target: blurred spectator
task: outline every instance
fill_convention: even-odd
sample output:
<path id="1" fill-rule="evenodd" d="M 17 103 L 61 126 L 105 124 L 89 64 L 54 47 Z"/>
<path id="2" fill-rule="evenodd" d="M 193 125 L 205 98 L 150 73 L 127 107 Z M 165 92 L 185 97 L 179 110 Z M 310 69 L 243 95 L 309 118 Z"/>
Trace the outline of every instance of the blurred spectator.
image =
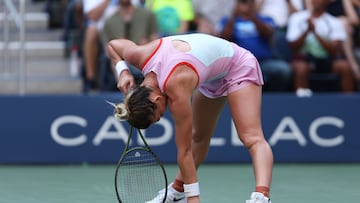
<path id="1" fill-rule="evenodd" d="M 130 40 L 138 44 L 144 44 L 155 39 L 159 38 L 159 31 L 155 14 L 148 10 L 143 8 L 138 3 L 138 6 L 132 5 L 134 1 L 128 0 L 119 0 L 119 6 L 117 12 L 108 18 L 105 22 L 103 30 L 101 34 L 102 42 L 105 45 L 110 41 L 114 39 L 121 38 L 125 38 Z M 100 76 L 100 90 L 116 90 L 116 81 L 111 69 L 110 62 L 107 56 L 103 56 L 103 60 L 101 65 Z M 133 69 L 129 63 L 128 65 L 130 68 L 136 79 L 141 80 L 142 76 L 141 72 L 137 69 Z"/>
<path id="2" fill-rule="evenodd" d="M 303 10 L 305 6 L 303 0 L 256 0 L 256 5 L 257 11 L 260 15 L 265 16 L 271 17 L 274 21 L 275 25 L 275 31 L 273 35 L 273 40 L 272 51 L 273 57 L 286 60 L 291 60 L 291 49 L 286 39 L 286 35 L 287 23 L 289 16 L 293 13 L 297 11 Z"/>
<path id="3" fill-rule="evenodd" d="M 355 49 L 355 57 L 359 65 L 360 63 L 360 25 L 358 24 L 355 28 L 354 34 L 353 37 Z M 354 7 L 355 5 L 356 12 L 359 18 L 360 18 L 360 0 L 352 0 Z M 360 81 L 358 78 L 357 83 L 357 90 L 360 90 Z"/>
<path id="4" fill-rule="evenodd" d="M 286 61 L 272 58 L 271 47 L 271 42 L 274 31 L 274 21 L 269 17 L 265 17 L 257 14 L 255 10 L 255 4 L 254 0 L 238 0 L 236 5 L 230 17 L 225 17 L 222 21 L 223 29 L 220 36 L 234 42 L 240 46 L 245 48 L 252 52 L 259 62 L 261 67 L 265 83 L 264 88 L 265 91 L 289 91 L 292 78 L 291 68 Z"/>
<path id="5" fill-rule="evenodd" d="M 118 5 L 118 0 L 83 0 L 83 7 L 85 16 L 87 21 L 86 23 L 86 27 L 84 43 L 83 52 L 85 69 L 84 88 L 84 92 L 95 90 L 97 86 L 96 67 L 98 62 L 97 59 L 102 48 L 100 41 L 100 32 L 103 28 L 104 23 L 106 18 L 107 18 L 115 12 L 116 12 Z"/>
<path id="6" fill-rule="evenodd" d="M 65 56 L 68 57 L 71 49 L 74 47 L 82 47 L 84 27 L 83 24 L 84 24 L 83 13 L 83 7 L 82 0 L 68 0 L 67 6 L 66 9 L 64 16 L 63 29 L 63 34 L 62 39 L 65 43 Z M 82 51 L 82 48 L 77 51 Z"/>
<path id="7" fill-rule="evenodd" d="M 63 24 L 64 16 L 67 5 L 70 0 L 46 0 L 45 9 L 45 11 L 48 15 L 49 16 L 48 25 L 49 28 L 61 28 Z"/>
<path id="8" fill-rule="evenodd" d="M 103 44 L 107 44 L 110 40 L 120 38 L 125 38 L 130 40 L 138 44 L 144 44 L 155 39 L 159 38 L 159 31 L 157 23 L 155 14 L 154 14 L 146 9 L 132 5 L 132 0 L 119 0 L 120 7 L 119 5 L 117 12 L 108 18 L 105 23 L 102 33 L 101 33 Z"/>
<path id="9" fill-rule="evenodd" d="M 343 92 L 350 92 L 354 91 L 354 80 L 350 65 L 343 55 L 342 51 L 341 44 L 346 38 L 346 33 L 340 21 L 336 18 L 326 12 L 327 7 L 332 0 L 312 0 L 312 9 L 297 12 L 291 15 L 288 23 L 287 38 L 293 50 L 294 54 L 292 65 L 295 77 L 294 84 L 298 96 L 311 96 L 312 92 L 309 88 L 309 75 L 311 71 L 319 73 L 326 73 L 333 72 L 340 75 L 341 87 Z"/>
<path id="10" fill-rule="evenodd" d="M 190 30 L 191 23 L 194 19 L 194 14 L 191 0 L 146 0 L 145 6 L 156 14 L 157 20 L 159 27 L 160 35 L 163 36 L 186 33 Z"/>
<path id="11" fill-rule="evenodd" d="M 346 33 L 347 34 L 346 39 L 343 44 L 344 53 L 346 57 L 350 64 L 355 76 L 359 81 L 360 79 L 360 67 L 357 61 L 356 60 L 354 53 L 354 47 L 353 36 L 355 28 L 355 27 L 359 25 L 359 17 L 356 11 L 356 7 L 352 4 L 352 0 L 332 0 L 328 7 L 327 8 L 327 12 L 332 15 L 338 18 L 342 23 L 345 29 Z M 309 5 L 312 2 L 308 2 Z M 311 8 L 311 5 L 308 6 Z"/>
<path id="12" fill-rule="evenodd" d="M 136 7 L 144 7 L 145 5 L 145 1 L 147 0 L 131 0 L 131 4 Z"/>
<path id="13" fill-rule="evenodd" d="M 271 17 L 274 21 L 277 28 L 280 28 L 285 29 L 287 25 L 288 17 L 293 13 L 300 10 L 303 10 L 304 8 L 303 0 L 256 0 L 256 6 L 258 13 L 262 15 Z"/>
<path id="14" fill-rule="evenodd" d="M 359 9 L 360 7 L 360 0 L 351 0 L 351 1 L 356 8 Z"/>
<path id="15" fill-rule="evenodd" d="M 208 34 L 215 35 L 215 36 L 219 34 L 219 24 L 221 19 L 225 17 L 229 17 L 231 14 L 235 5 L 236 1 L 237 0 L 216 0 L 211 2 L 210 4 L 208 0 L 192 0 L 194 12 L 195 12 L 195 19 L 196 31 L 199 32 Z"/>
<path id="16" fill-rule="evenodd" d="M 357 25 L 355 28 L 354 34 L 353 37 L 355 49 L 355 56 L 358 63 L 359 65 L 360 63 L 360 25 Z M 360 0 L 352 0 L 353 4 L 355 7 L 358 16 L 360 19 Z M 357 80 L 358 85 L 357 86 L 359 91 L 360 89 L 360 81 L 357 77 L 358 82 Z"/>

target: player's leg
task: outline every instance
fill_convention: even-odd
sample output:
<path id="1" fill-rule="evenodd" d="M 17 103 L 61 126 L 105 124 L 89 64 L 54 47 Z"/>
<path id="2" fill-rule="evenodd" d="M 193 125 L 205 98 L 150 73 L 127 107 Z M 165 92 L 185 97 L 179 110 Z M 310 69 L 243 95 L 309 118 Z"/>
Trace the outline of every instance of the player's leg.
<path id="1" fill-rule="evenodd" d="M 216 124 L 218 120 L 220 113 L 224 106 L 226 102 L 226 97 L 219 98 L 215 99 L 211 99 L 206 97 L 199 92 L 194 94 L 192 99 L 193 119 L 193 138 L 192 147 L 193 157 L 195 162 L 196 168 L 203 162 L 207 155 L 209 148 L 211 137 L 216 127 Z M 179 173 L 176 179 L 182 179 Z"/>
<path id="2" fill-rule="evenodd" d="M 261 107 L 262 93 L 261 86 L 252 83 L 233 92 L 228 95 L 228 100 L 230 109 L 235 126 L 240 139 L 248 150 L 252 159 L 256 185 L 257 186 L 256 191 L 263 193 L 265 196 L 269 196 L 269 191 L 272 177 L 273 157 L 272 151 L 264 136 L 261 124 Z"/>
<path id="3" fill-rule="evenodd" d="M 192 151 L 196 167 L 197 167 L 203 162 L 207 155 L 209 148 L 210 140 L 213 133 L 215 129 L 220 113 L 224 106 L 226 102 L 226 98 L 210 99 L 206 97 L 199 92 L 196 92 L 192 98 L 193 120 L 193 134 Z M 181 197 L 185 197 L 183 191 L 183 179 L 179 170 L 174 180 L 168 189 L 169 198 L 170 196 L 172 200 L 174 195 L 178 199 Z"/>
<path id="4" fill-rule="evenodd" d="M 198 168 L 200 164 L 204 161 L 207 156 L 208 151 L 210 146 L 210 141 L 214 131 L 221 112 L 226 102 L 226 97 L 223 97 L 215 99 L 211 99 L 206 97 L 198 91 L 194 96 L 192 101 L 193 117 L 193 135 L 192 150 L 195 163 L 196 167 Z"/>

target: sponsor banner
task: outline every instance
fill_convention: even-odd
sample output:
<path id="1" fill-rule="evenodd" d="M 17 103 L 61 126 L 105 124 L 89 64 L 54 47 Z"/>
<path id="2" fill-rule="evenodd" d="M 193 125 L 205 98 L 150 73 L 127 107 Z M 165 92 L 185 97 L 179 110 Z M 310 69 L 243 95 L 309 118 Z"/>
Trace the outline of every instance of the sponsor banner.
<path id="1" fill-rule="evenodd" d="M 94 95 L 78 95 L 0 96 L 0 163 L 20 164 L 25 163 L 42 163 L 46 164 L 59 163 L 116 163 L 120 156 L 127 140 L 129 126 L 126 122 L 116 120 L 112 115 L 114 108 L 105 101 L 116 102 L 122 101 L 122 95 L 117 93 Z M 321 94 L 308 98 L 298 98 L 292 94 L 263 94 L 262 121 L 265 136 L 272 147 L 276 162 L 360 162 L 360 157 L 355 155 L 360 154 L 360 106 L 360 95 L 326 94 Z M 209 153 L 206 162 L 213 163 L 250 162 L 250 156 L 239 140 L 231 118 L 228 106 L 227 105 L 222 113 L 212 139 Z M 174 131 L 173 122 L 170 114 L 167 111 L 163 118 L 157 123 L 143 132 L 148 142 L 164 163 L 176 163 L 176 146 L 174 142 Z M 134 136 L 132 142 L 133 146 L 141 142 L 140 137 Z"/>

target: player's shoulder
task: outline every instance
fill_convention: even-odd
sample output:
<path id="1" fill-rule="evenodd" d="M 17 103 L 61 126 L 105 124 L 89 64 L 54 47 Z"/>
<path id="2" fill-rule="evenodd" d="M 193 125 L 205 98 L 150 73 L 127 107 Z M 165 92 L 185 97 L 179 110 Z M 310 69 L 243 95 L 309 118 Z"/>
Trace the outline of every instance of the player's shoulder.
<path id="1" fill-rule="evenodd" d="M 199 79 L 197 73 L 190 64 L 186 63 L 179 63 L 173 70 L 169 76 L 169 77 L 165 85 L 169 89 L 176 90 L 183 89 L 179 87 L 182 87 L 191 90 L 195 89 L 198 83 Z"/>
<path id="2" fill-rule="evenodd" d="M 141 67 L 143 67 L 155 54 L 159 48 L 161 44 L 162 39 L 156 39 L 154 40 L 149 42 L 143 45 L 139 45 L 135 47 L 133 51 L 136 58 L 140 61 Z"/>

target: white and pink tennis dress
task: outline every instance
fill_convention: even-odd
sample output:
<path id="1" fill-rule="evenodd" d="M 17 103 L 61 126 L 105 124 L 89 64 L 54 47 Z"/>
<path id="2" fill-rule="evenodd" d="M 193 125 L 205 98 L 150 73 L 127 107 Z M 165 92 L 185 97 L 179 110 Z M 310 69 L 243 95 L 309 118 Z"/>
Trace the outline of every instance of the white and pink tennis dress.
<path id="1" fill-rule="evenodd" d="M 198 76 L 198 89 L 201 93 L 210 98 L 215 98 L 228 95 L 230 93 L 250 83 L 255 83 L 259 85 L 263 85 L 263 80 L 261 70 L 257 59 L 247 50 L 233 43 L 217 37 L 205 34 L 196 33 L 192 34 L 178 35 L 161 38 L 158 46 L 152 54 L 141 68 L 144 75 L 150 72 L 154 72 L 157 76 L 161 91 L 165 92 L 167 81 L 170 76 L 177 67 L 184 64 L 193 69 Z M 189 43 L 191 50 L 187 52 L 182 52 L 174 48 L 172 41 L 179 40 Z"/>

